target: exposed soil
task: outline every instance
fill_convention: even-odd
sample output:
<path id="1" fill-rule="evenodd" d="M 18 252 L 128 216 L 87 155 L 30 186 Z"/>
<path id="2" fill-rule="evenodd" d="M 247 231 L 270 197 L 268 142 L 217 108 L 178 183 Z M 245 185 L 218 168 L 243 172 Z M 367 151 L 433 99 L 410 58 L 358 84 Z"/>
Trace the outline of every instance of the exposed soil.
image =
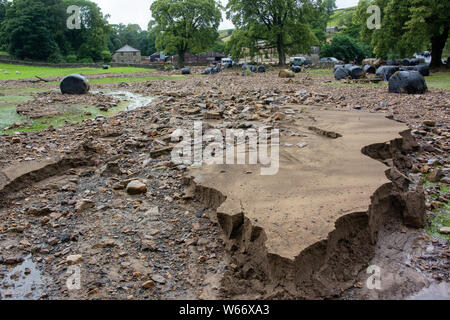
<path id="1" fill-rule="evenodd" d="M 388 94 L 387 88 L 356 85 L 332 86 L 322 77 L 299 75 L 294 79 L 279 79 L 276 71 L 245 77 L 232 71 L 212 76 L 193 75 L 178 81 L 151 81 L 142 83 L 93 85 L 92 90 L 125 90 L 156 98 L 147 106 L 133 111 L 121 112 L 110 118 L 100 117 L 37 132 L 25 132 L 0 136 L 0 298 L 62 299 L 135 299 L 277 298 L 404 299 L 430 284 L 449 283 L 447 238 L 430 238 L 424 230 L 405 227 L 405 212 L 411 212 L 421 204 L 417 197 L 407 198 L 411 186 L 420 192 L 423 180 L 435 179 L 433 186 L 424 186 L 427 203 L 422 203 L 427 211 L 425 225 L 440 210 L 447 208 L 449 195 L 441 190 L 447 190 L 450 177 L 448 157 L 450 132 L 449 123 L 450 92 L 433 89 L 419 96 Z M 172 164 L 170 135 L 177 127 L 192 130 L 192 121 L 211 119 L 209 128 L 255 128 L 270 126 L 281 129 L 281 139 L 298 139 L 287 130 L 291 114 L 286 110 L 294 108 L 312 108 L 319 114 L 321 109 L 379 113 L 404 123 L 418 145 L 407 150 L 385 147 L 389 139 L 362 151 L 372 163 L 384 162 L 400 172 L 389 171 L 391 187 L 386 195 L 390 202 L 382 218 L 376 221 L 377 229 L 367 230 L 367 211 L 346 215 L 340 221 L 353 236 L 339 236 L 344 240 L 330 254 L 328 267 L 316 259 L 324 253 L 320 246 L 301 257 L 303 262 L 295 265 L 271 255 L 278 272 L 298 276 L 295 281 L 271 274 L 263 265 L 258 269 L 251 250 L 264 249 L 263 229 L 252 238 L 257 242 L 241 246 L 238 233 L 232 242 L 223 221 L 217 218 L 216 210 L 226 198 L 211 188 L 208 197 L 196 197 L 189 185 L 187 166 Z M 381 290 L 368 290 L 365 286 L 367 265 L 379 265 L 384 271 Z M 68 290 L 66 283 L 71 262 L 81 268 L 81 290 Z M 134 179 L 146 185 L 147 193 L 130 196 L 124 188 Z M 72 97 L 61 102 L 82 103 L 83 99 L 94 99 L 100 103 L 110 103 L 105 96 L 96 94 L 83 97 Z M 38 110 L 46 110 L 46 101 L 39 98 L 60 95 L 52 93 L 35 96 L 32 105 Z M 15 81 L 0 84 L 4 86 L 21 85 L 52 89 L 55 85 L 22 83 Z M 255 231 L 248 219 L 243 220 L 243 230 Z M 23 279 L 32 279 L 35 287 L 24 287 Z M 324 132 L 333 133 L 330 129 L 316 126 Z M 372 204 L 381 198 L 375 193 Z M 244 172 L 241 179 L 249 179 Z"/>

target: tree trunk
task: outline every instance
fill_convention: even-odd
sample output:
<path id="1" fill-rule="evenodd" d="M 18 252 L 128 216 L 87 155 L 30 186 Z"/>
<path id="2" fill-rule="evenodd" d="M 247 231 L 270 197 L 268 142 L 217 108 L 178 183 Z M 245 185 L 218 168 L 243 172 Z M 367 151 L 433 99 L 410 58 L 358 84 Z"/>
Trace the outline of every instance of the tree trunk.
<path id="1" fill-rule="evenodd" d="M 180 69 L 184 67 L 185 57 L 185 51 L 178 51 L 178 63 L 177 61 L 178 66 Z"/>
<path id="2" fill-rule="evenodd" d="M 281 34 L 277 36 L 277 50 L 279 61 L 279 66 L 284 66 L 286 63 L 286 57 L 283 45 L 283 38 Z"/>
<path id="3" fill-rule="evenodd" d="M 446 42 L 448 38 L 449 32 L 449 28 L 450 27 L 446 26 L 442 34 L 438 34 L 431 37 L 432 50 L 431 54 L 432 58 L 430 66 L 432 68 L 438 68 L 442 66 L 442 57 L 443 49 L 445 48 Z"/>

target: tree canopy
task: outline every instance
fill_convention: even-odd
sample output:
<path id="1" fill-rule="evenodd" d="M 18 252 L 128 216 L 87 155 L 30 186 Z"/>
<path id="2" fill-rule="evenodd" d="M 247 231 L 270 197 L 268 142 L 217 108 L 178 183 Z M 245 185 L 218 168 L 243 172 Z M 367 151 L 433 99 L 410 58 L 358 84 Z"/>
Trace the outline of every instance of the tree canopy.
<path id="1" fill-rule="evenodd" d="M 148 56 L 156 52 L 155 43 L 155 36 L 150 34 L 147 30 L 142 30 L 140 26 L 136 24 L 129 24 L 127 25 L 121 24 L 110 25 L 112 30 L 108 39 L 108 47 L 111 52 L 114 52 L 125 45 L 129 45 L 141 51 L 141 55 Z"/>
<path id="2" fill-rule="evenodd" d="M 221 14 L 221 5 L 215 0 L 155 0 L 151 6 L 152 15 L 154 20 L 151 23 L 152 28 L 156 35 L 156 48 L 167 53 L 174 52 L 178 53 L 178 66 L 184 66 L 184 56 L 186 52 L 198 53 L 209 48 L 216 40 L 218 36 L 217 30 L 222 19 Z"/>
<path id="3" fill-rule="evenodd" d="M 323 46 L 321 50 L 321 56 L 326 57 L 334 57 L 340 60 L 347 62 L 354 61 L 355 57 L 360 62 L 368 56 L 371 56 L 371 50 L 368 46 L 361 43 L 356 39 L 349 36 L 345 34 L 340 34 L 335 36 L 331 42 Z"/>
<path id="4" fill-rule="evenodd" d="M 105 56 L 110 56 L 107 46 L 107 40 L 111 29 L 106 18 L 95 3 L 87 0 L 15 0 L 8 2 L 1 0 L 0 5 L 0 42 L 8 52 L 21 59 L 46 60 L 53 62 L 59 62 L 64 60 L 64 56 L 74 56 L 76 60 L 88 62 L 104 60 Z M 67 8 L 72 4 L 80 7 L 81 28 L 71 30 L 67 28 Z"/>
<path id="5" fill-rule="evenodd" d="M 384 57 L 403 57 L 431 48 L 432 56 L 431 67 L 438 67 L 441 65 L 442 53 L 449 36 L 450 20 L 450 2 L 439 0 L 360 0 L 355 18 L 355 22 L 361 25 L 361 36 L 363 40 L 371 44 L 377 56 Z M 366 22 L 369 15 L 366 9 L 371 5 L 376 5 L 380 7 L 382 11 L 381 28 L 371 30 L 366 26 Z"/>
<path id="6" fill-rule="evenodd" d="M 276 48 L 280 65 L 286 64 L 286 54 L 302 52 L 309 52 L 312 45 L 318 42 L 316 37 L 312 31 L 308 21 L 313 18 L 316 10 L 320 10 L 324 8 L 324 3 L 320 0 L 316 1 L 312 0 L 229 0 L 227 7 L 227 15 L 232 21 L 237 28 L 232 37 L 232 45 L 239 46 L 245 44 L 251 53 L 259 49 Z M 236 54 L 243 49 L 236 47 L 230 51 Z"/>

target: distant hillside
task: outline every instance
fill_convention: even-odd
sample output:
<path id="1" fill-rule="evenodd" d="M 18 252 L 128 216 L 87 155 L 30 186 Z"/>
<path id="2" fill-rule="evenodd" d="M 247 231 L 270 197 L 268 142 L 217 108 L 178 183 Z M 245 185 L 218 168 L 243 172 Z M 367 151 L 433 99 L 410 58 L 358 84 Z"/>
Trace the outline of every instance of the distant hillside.
<path id="1" fill-rule="evenodd" d="M 356 11 L 356 6 L 354 7 L 347 8 L 335 10 L 332 15 L 329 22 L 328 23 L 328 27 L 335 26 L 341 27 L 345 26 L 351 22 L 353 15 Z"/>
<path id="2" fill-rule="evenodd" d="M 225 42 L 229 41 L 231 37 L 231 33 L 232 33 L 234 29 L 228 29 L 224 30 L 219 30 L 219 39 L 224 42 Z"/>

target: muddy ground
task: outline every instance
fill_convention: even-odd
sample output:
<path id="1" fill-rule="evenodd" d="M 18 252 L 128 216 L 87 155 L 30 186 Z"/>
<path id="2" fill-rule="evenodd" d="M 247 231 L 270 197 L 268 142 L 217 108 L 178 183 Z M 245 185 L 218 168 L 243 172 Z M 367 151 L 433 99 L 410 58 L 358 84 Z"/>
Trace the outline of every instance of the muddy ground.
<path id="1" fill-rule="evenodd" d="M 450 92 L 433 88 L 423 95 L 403 95 L 389 94 L 385 86 L 336 84 L 329 77 L 299 74 L 293 79 L 280 79 L 276 70 L 243 78 L 238 71 L 229 71 L 216 75 L 202 77 L 197 69 L 195 73 L 183 80 L 92 85 L 92 90 L 102 92 L 123 90 L 155 99 L 151 103 L 136 110 L 119 112 L 111 117 L 100 116 L 34 132 L 21 132 L 19 123 L 13 129 L 18 132 L 0 136 L 0 299 L 230 299 L 239 298 L 272 299 L 324 298 L 339 299 L 401 299 L 419 297 L 448 298 L 449 258 L 448 236 L 441 234 L 439 229 L 448 223 L 450 130 L 449 125 Z M 417 229 L 405 227 L 401 218 L 393 214 L 384 221 L 367 265 L 381 266 L 382 289 L 368 289 L 366 284 L 369 277 L 365 267 L 336 292 L 322 296 L 314 294 L 306 295 L 271 280 L 270 276 L 246 269 L 228 246 L 229 242 L 215 216 L 215 207 L 208 206 L 193 194 L 186 183 L 187 166 L 172 163 L 170 135 L 177 128 L 191 128 L 194 120 L 214 120 L 213 126 L 220 128 L 256 128 L 270 126 L 280 129 L 282 137 L 290 134 L 283 130 L 290 122 L 282 107 L 289 104 L 334 110 L 354 110 L 361 112 L 381 113 L 391 119 L 406 123 L 420 147 L 406 155 L 409 165 L 401 172 L 423 186 L 426 197 L 426 227 Z M 2 87 L 39 88 L 48 92 L 35 94 L 32 100 L 20 104 L 19 111 L 25 114 L 47 115 L 45 111 L 56 112 L 61 104 L 76 103 L 104 106 L 119 102 L 100 93 L 81 97 L 64 97 L 56 92 L 55 84 L 10 81 L 0 83 Z M 146 185 L 146 192 L 131 196 L 124 187 L 135 179 Z M 81 277 L 81 289 L 69 290 L 66 283 L 74 271 L 77 266 Z"/>

